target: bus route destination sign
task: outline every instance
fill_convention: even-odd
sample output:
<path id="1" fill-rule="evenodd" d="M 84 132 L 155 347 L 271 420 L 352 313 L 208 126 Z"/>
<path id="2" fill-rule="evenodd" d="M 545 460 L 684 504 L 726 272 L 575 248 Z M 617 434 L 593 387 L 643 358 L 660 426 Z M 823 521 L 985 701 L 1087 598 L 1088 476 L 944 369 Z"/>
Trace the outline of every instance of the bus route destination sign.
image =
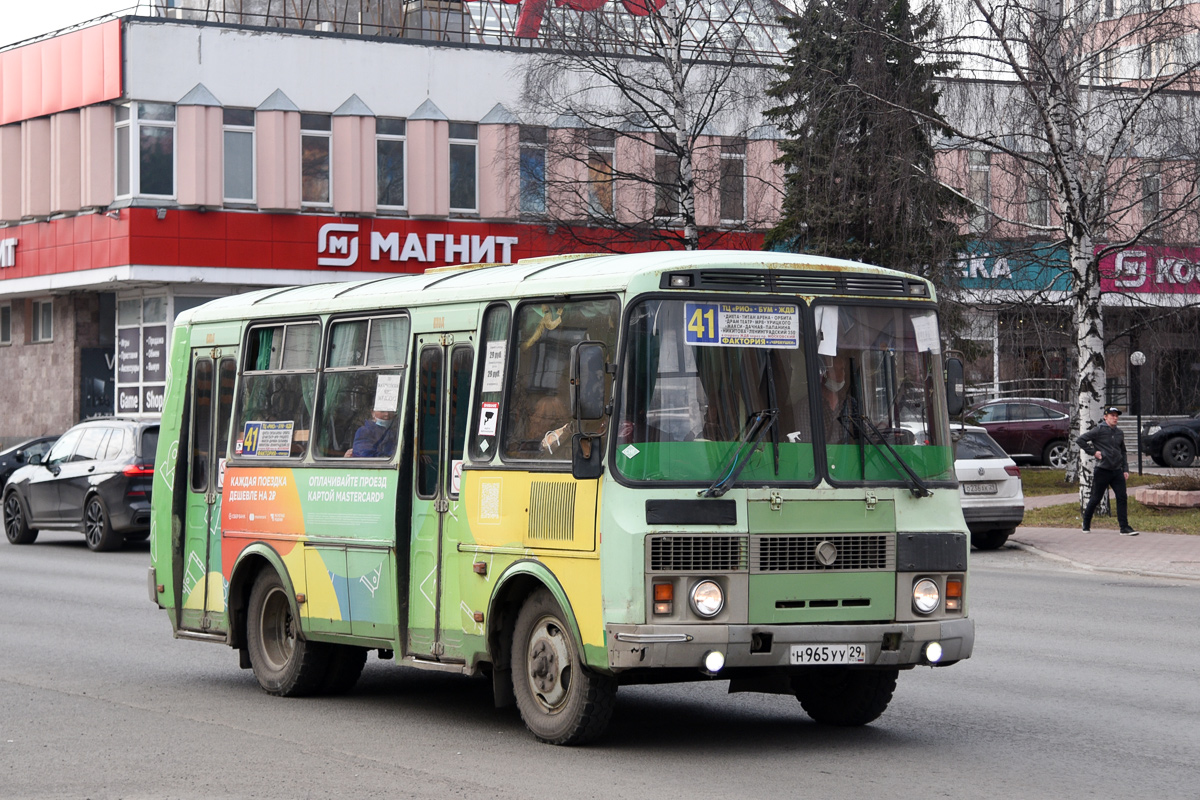
<path id="1" fill-rule="evenodd" d="M 750 303 L 723 302 L 717 303 L 700 303 L 686 302 L 685 306 L 686 342 L 691 345 L 736 347 L 745 346 L 786 349 L 796 349 L 799 345 L 799 317 L 798 306 L 794 304 Z"/>
<path id="2" fill-rule="evenodd" d="M 291 456 L 294 421 L 287 421 L 247 421 L 245 426 L 239 454 L 244 456 L 277 458 Z"/>

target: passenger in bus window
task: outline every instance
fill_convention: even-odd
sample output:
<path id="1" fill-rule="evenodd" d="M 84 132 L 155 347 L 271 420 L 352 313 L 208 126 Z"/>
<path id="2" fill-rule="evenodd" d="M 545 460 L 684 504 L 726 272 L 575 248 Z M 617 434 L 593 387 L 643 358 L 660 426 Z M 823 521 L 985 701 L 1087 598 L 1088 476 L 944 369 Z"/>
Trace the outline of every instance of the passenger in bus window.
<path id="1" fill-rule="evenodd" d="M 352 448 L 345 453 L 346 457 L 372 458 L 391 457 L 396 452 L 397 436 L 394 411 L 374 410 L 371 417 L 361 426 L 355 434 Z"/>
<path id="2" fill-rule="evenodd" d="M 539 454 L 554 455 L 565 442 L 569 442 L 573 427 L 573 421 L 568 413 L 566 404 L 560 395 L 554 394 L 540 397 L 535 404 L 529 420 L 529 439 L 540 439 Z"/>

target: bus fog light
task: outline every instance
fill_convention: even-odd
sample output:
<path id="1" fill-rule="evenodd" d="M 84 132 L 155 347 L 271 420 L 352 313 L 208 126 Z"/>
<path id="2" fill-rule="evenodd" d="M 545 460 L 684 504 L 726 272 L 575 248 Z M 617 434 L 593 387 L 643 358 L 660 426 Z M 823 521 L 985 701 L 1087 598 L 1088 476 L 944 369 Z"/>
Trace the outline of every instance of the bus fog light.
<path id="1" fill-rule="evenodd" d="M 943 653 L 943 648 L 937 641 L 928 643 L 925 647 L 925 660 L 930 664 L 936 664 L 941 660 Z"/>
<path id="2" fill-rule="evenodd" d="M 940 601 L 940 593 L 936 582 L 927 578 L 915 582 L 913 589 L 913 606 L 916 611 L 923 614 L 930 614 L 938 608 Z"/>
<path id="3" fill-rule="evenodd" d="M 722 669 L 725 663 L 725 655 L 720 651 L 714 650 L 706 653 L 704 657 L 704 670 L 710 674 L 715 675 Z"/>
<path id="4" fill-rule="evenodd" d="M 701 617 L 712 618 L 719 614 L 723 608 L 724 602 L 723 593 L 720 587 L 714 580 L 702 580 L 691 589 L 690 600 L 693 611 Z"/>

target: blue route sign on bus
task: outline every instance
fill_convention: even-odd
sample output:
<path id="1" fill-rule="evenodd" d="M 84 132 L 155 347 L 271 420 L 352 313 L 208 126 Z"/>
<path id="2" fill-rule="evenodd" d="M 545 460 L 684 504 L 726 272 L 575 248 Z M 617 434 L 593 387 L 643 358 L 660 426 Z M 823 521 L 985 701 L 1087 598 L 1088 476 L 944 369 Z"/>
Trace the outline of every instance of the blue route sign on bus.
<path id="1" fill-rule="evenodd" d="M 794 304 L 719 302 L 715 303 L 690 303 L 685 303 L 685 316 L 686 324 L 685 341 L 691 345 L 740 347 L 749 346 L 768 348 L 793 349 L 799 347 L 799 307 Z"/>

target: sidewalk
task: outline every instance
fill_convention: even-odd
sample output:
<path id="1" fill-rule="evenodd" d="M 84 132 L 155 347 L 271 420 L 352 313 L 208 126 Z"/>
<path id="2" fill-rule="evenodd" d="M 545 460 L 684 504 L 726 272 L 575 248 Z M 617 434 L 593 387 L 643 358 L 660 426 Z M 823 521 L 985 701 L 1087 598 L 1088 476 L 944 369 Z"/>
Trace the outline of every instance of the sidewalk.
<path id="1" fill-rule="evenodd" d="M 1095 528 L 1088 534 L 1078 529 L 1029 527 L 1021 526 L 1009 541 L 1025 550 L 1066 561 L 1075 566 L 1099 571 L 1139 574 L 1160 577 L 1200 579 L 1200 536 L 1143 532 L 1136 536 L 1120 536 L 1117 531 Z M 1026 498 L 1026 509 L 1077 502 L 1078 494 Z"/>

